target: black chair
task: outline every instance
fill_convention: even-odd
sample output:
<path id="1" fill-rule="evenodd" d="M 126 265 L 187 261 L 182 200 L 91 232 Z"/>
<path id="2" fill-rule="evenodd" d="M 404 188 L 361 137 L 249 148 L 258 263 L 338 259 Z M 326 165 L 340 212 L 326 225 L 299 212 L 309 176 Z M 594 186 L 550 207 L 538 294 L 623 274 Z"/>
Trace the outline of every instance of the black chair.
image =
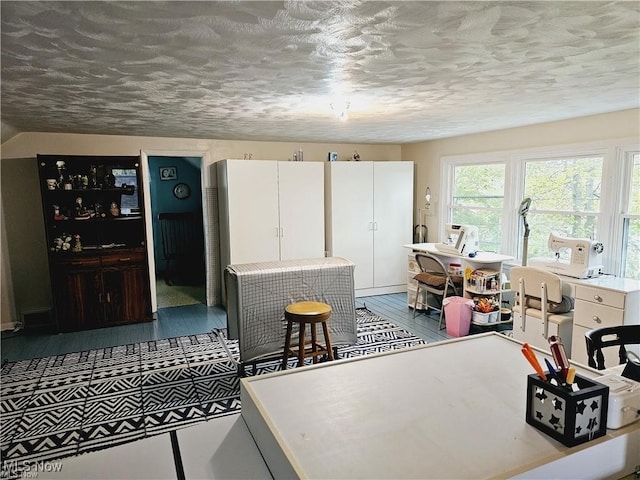
<path id="1" fill-rule="evenodd" d="M 202 272 L 204 268 L 204 246 L 202 226 L 193 212 L 172 212 L 170 213 L 159 213 L 158 218 L 162 234 L 163 258 L 166 262 L 165 281 L 168 285 L 173 285 L 176 279 L 180 279 L 181 283 L 196 284 L 202 281 Z"/>
<path id="2" fill-rule="evenodd" d="M 625 345 L 640 344 L 640 325 L 621 325 L 610 327 L 602 327 L 590 330 L 585 333 L 586 346 L 589 366 L 601 370 L 605 369 L 604 360 L 604 356 L 602 352 L 602 348 L 614 346 L 619 346 L 619 364 L 623 364 L 627 362 L 627 353 Z"/>

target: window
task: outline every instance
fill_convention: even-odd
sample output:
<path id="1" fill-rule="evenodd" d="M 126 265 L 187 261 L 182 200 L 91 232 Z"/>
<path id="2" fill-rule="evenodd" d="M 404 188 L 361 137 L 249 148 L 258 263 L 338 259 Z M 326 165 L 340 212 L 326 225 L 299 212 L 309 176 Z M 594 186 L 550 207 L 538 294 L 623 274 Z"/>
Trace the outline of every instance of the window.
<path id="1" fill-rule="evenodd" d="M 627 171 L 631 170 L 629 177 L 630 181 L 623 199 L 622 230 L 622 242 L 621 275 L 625 277 L 640 279 L 640 152 L 628 152 L 625 159 L 628 166 Z"/>
<path id="2" fill-rule="evenodd" d="M 505 164 L 456 165 L 453 170 L 453 193 L 450 212 L 451 223 L 473 225 L 478 227 L 482 242 L 480 246 L 481 250 L 498 252 L 500 248 L 502 213 L 504 208 Z"/>
<path id="3" fill-rule="evenodd" d="M 599 239 L 597 229 L 599 219 L 603 164 L 604 159 L 600 156 L 526 161 L 524 168 L 524 196 L 532 199 L 528 219 L 531 229 L 528 245 L 528 257 L 549 257 L 548 239 L 551 232 L 563 237 L 595 239 Z M 568 259 L 569 249 L 561 249 L 559 258 Z"/>
<path id="4" fill-rule="evenodd" d="M 548 247 L 549 234 L 553 232 L 562 237 L 591 239 L 603 243 L 604 249 L 601 258 L 605 273 L 630 278 L 640 279 L 640 147 L 636 139 L 606 142 L 602 141 L 577 145 L 558 146 L 503 152 L 494 152 L 446 157 L 441 158 L 441 183 L 444 187 L 439 216 L 442 220 L 438 230 L 443 233 L 445 223 L 470 224 L 478 226 L 480 237 L 480 249 L 514 256 L 519 264 L 522 260 L 524 223 L 518 209 L 524 198 L 532 198 L 526 219 L 530 229 L 528 240 L 527 257 L 551 257 L 555 254 Z M 560 259 L 568 259 L 571 250 L 561 248 Z"/>

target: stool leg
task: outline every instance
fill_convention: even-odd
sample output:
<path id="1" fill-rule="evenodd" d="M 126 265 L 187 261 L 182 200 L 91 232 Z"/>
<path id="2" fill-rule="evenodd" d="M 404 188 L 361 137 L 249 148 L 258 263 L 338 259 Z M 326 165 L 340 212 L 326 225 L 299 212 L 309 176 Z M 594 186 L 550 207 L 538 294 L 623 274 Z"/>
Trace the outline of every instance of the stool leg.
<path id="1" fill-rule="evenodd" d="M 313 364 L 319 363 L 318 362 L 318 343 L 317 336 L 316 323 L 312 323 L 310 326 L 311 330 L 312 346 L 312 360 Z"/>
<path id="2" fill-rule="evenodd" d="M 329 360 L 334 360 L 334 354 L 329 333 L 328 328 L 327 322 L 322 322 L 323 333 L 325 338 L 325 344 Z"/>
<path id="3" fill-rule="evenodd" d="M 299 334 L 298 357 L 298 366 L 304 366 L 305 350 L 305 323 L 300 321 L 299 326 Z"/>
<path id="4" fill-rule="evenodd" d="M 292 321 L 289 320 L 287 323 L 286 336 L 285 344 L 284 348 L 282 366 L 282 370 L 286 370 L 289 354 L 291 343 L 292 325 Z"/>

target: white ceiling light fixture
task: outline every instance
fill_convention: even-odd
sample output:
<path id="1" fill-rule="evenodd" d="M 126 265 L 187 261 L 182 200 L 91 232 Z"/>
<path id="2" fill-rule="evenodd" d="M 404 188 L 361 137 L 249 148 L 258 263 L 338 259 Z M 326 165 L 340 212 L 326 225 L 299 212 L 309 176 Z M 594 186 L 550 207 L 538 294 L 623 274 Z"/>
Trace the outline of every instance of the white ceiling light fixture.
<path id="1" fill-rule="evenodd" d="M 330 105 L 332 111 L 338 120 L 345 122 L 349 116 L 349 112 L 350 102 L 346 101 L 341 101 L 337 102 L 332 102 Z"/>

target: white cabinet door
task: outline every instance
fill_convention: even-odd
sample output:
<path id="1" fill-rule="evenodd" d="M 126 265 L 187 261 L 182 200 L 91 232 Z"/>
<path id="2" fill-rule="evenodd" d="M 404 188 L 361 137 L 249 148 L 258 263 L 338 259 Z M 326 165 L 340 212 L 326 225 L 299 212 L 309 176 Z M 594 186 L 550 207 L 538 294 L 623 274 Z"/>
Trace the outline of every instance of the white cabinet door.
<path id="1" fill-rule="evenodd" d="M 236 264 L 269 261 L 279 258 L 279 242 L 278 193 L 277 161 L 254 161 L 232 160 L 227 162 L 227 191 L 228 227 L 229 257 L 229 264 Z"/>
<path id="2" fill-rule="evenodd" d="M 354 279 L 355 289 L 373 288 L 373 162 L 331 162 L 328 166 L 327 174 L 328 216 L 327 247 L 331 255 L 345 258 L 355 263 Z"/>
<path id="3" fill-rule="evenodd" d="M 319 162 L 278 162 L 279 193 L 280 233 L 280 260 L 288 260 L 324 257 L 324 164 Z"/>
<path id="4" fill-rule="evenodd" d="M 412 242 L 413 200 L 413 162 L 374 162 L 374 209 L 373 213 L 374 223 L 374 287 L 382 286 L 401 285 L 406 284 L 406 252 L 401 246 Z"/>

